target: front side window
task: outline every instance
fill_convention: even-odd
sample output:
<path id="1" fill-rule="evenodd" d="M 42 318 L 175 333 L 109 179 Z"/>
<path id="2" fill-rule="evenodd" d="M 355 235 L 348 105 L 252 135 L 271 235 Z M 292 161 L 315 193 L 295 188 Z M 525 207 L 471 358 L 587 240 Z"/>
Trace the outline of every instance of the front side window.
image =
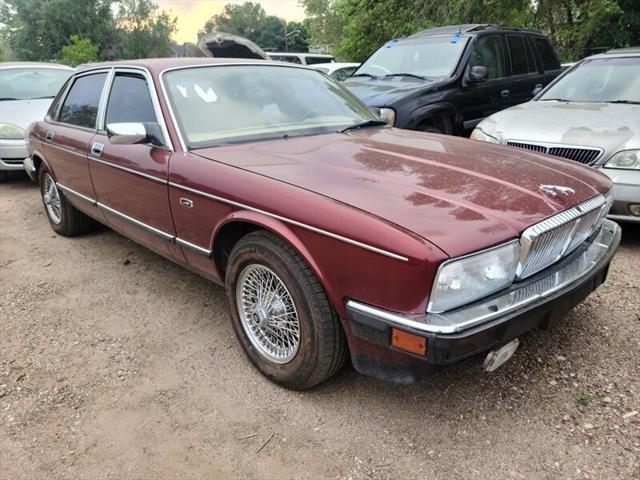
<path id="1" fill-rule="evenodd" d="M 572 70 L 568 72 L 546 91 L 538 100 L 543 101 L 557 100 L 579 102 L 597 102 L 640 103 L 640 63 L 638 57 L 628 58 L 603 58 L 584 61 Z"/>
<path id="2" fill-rule="evenodd" d="M 121 73 L 117 73 L 114 78 L 109 97 L 106 113 L 106 124 L 119 123 L 156 123 L 157 121 L 155 112 L 146 79 L 142 76 L 137 74 Z"/>
<path id="3" fill-rule="evenodd" d="M 447 37 L 431 37 L 425 38 L 389 41 L 368 58 L 357 71 L 354 75 L 367 75 L 379 77 L 407 74 L 430 78 L 438 78 L 450 76 L 458 64 L 458 60 L 468 40 L 466 37 Z"/>
<path id="4" fill-rule="evenodd" d="M 107 75 L 106 73 L 100 73 L 96 74 L 86 75 L 76 79 L 70 89 L 63 103 L 58 120 L 61 122 L 77 126 L 95 129 L 100 98 Z"/>
<path id="5" fill-rule="evenodd" d="M 469 67 L 482 66 L 486 67 L 488 71 L 488 80 L 502 78 L 506 76 L 505 57 L 503 43 L 499 36 L 486 36 L 479 39 L 474 47 L 469 60 Z"/>
<path id="6" fill-rule="evenodd" d="M 202 147 L 334 132 L 352 124 L 372 120 L 379 120 L 367 107 L 340 85 L 318 71 L 285 66 L 255 65 L 239 65 L 235 66 L 215 66 L 200 68 L 187 68 L 168 72 L 164 76 L 164 82 L 172 107 L 185 141 L 190 148 Z"/>
<path id="7" fill-rule="evenodd" d="M 0 101 L 22 100 L 45 99 L 54 98 L 62 86 L 73 72 L 71 70 L 55 68 L 0 68 Z"/>
<path id="8" fill-rule="evenodd" d="M 561 68 L 560 64 L 556 56 L 554 51 L 549 42 L 546 38 L 536 37 L 534 39 L 534 43 L 539 53 L 542 60 L 543 66 L 545 71 L 557 70 Z"/>
<path id="9" fill-rule="evenodd" d="M 537 72 L 535 62 L 530 54 L 528 46 L 524 37 L 522 36 L 514 36 L 508 35 L 506 38 L 511 60 L 512 70 L 512 75 L 520 75 Z"/>

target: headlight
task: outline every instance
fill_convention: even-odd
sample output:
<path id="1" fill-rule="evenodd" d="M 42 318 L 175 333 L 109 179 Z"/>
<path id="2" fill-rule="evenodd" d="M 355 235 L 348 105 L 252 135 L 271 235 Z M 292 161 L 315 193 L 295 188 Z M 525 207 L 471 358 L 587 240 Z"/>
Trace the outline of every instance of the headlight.
<path id="1" fill-rule="evenodd" d="M 627 150 L 618 152 L 609 159 L 604 166 L 606 168 L 623 169 L 640 170 L 640 150 Z"/>
<path id="2" fill-rule="evenodd" d="M 514 241 L 507 244 L 481 252 L 456 259 L 448 260 L 441 265 L 436 275 L 434 282 L 427 311 L 434 313 L 440 313 L 466 304 L 478 299 L 485 297 L 510 285 L 514 279 L 519 258 L 519 241 Z"/>
<path id="3" fill-rule="evenodd" d="M 389 125 L 393 127 L 395 124 L 396 117 L 396 113 L 393 109 L 389 108 L 381 108 L 379 109 L 380 113 L 380 117 Z"/>
<path id="4" fill-rule="evenodd" d="M 479 128 L 475 128 L 472 132 L 470 138 L 473 139 L 486 142 L 493 143 L 499 143 L 498 139 L 492 136 L 487 134 Z"/>
<path id="5" fill-rule="evenodd" d="M 0 139 L 10 140 L 8 139 L 14 140 L 23 139 L 25 134 L 23 129 L 15 125 L 10 124 L 6 123 L 0 123 Z"/>

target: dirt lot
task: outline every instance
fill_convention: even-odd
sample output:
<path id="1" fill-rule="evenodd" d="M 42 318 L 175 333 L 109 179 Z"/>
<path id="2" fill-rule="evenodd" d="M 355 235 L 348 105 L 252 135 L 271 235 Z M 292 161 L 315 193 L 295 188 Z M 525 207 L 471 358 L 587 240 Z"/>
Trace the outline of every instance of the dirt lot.
<path id="1" fill-rule="evenodd" d="M 640 479 L 640 228 L 624 228 L 622 246 L 613 263 L 608 282 L 569 315 L 557 329 L 530 333 L 513 360 L 492 374 L 483 373 L 480 360 L 467 361 L 414 386 L 397 386 L 361 376 L 348 367 L 333 379 L 308 393 L 288 392 L 268 382 L 250 366 L 233 335 L 222 290 L 105 228 L 82 238 L 55 237 L 44 216 L 36 187 L 19 178 L 0 188 L 0 476 L 4 479 L 37 478 L 337 478 L 362 479 L 413 478 Z"/>

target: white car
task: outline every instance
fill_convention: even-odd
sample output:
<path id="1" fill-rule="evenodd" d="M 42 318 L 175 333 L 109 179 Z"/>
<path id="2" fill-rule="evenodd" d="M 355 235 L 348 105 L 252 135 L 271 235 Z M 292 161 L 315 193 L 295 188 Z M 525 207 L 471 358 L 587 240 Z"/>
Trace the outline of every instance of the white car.
<path id="1" fill-rule="evenodd" d="M 26 166 L 24 162 L 27 157 L 27 147 L 24 136 L 26 128 L 33 122 L 43 119 L 53 99 L 74 70 L 67 66 L 55 64 L 31 62 L 9 62 L 0 64 L 0 182 L 6 181 L 8 177 L 8 171 L 28 169 L 28 159 Z"/>
<path id="2" fill-rule="evenodd" d="M 481 122 L 472 133 L 471 138 L 510 146 L 566 158 L 599 169 L 610 177 L 614 184 L 613 191 L 614 202 L 609 217 L 615 220 L 629 222 L 640 222 L 640 47 L 613 50 L 586 58 L 567 70 L 531 101 L 496 113 Z M 558 185 L 562 187 L 562 176 L 558 175 Z"/>
<path id="3" fill-rule="evenodd" d="M 309 68 L 312 68 L 321 71 L 326 74 L 339 81 L 342 81 L 352 76 L 352 75 L 357 69 L 360 65 L 360 63 L 348 63 L 336 62 L 334 63 L 326 63 L 313 65 Z"/>

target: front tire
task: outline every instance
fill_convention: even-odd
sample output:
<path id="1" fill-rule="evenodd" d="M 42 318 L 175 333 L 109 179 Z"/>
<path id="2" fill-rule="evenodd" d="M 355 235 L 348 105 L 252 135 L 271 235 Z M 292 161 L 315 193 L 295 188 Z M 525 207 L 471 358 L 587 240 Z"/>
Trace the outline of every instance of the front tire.
<path id="1" fill-rule="evenodd" d="M 288 388 L 299 390 L 311 388 L 332 376 L 343 366 L 347 358 L 347 345 L 337 314 L 331 306 L 322 286 L 302 257 L 281 239 L 266 231 L 256 231 L 242 238 L 233 249 L 225 275 L 226 293 L 235 332 L 246 354 L 259 371 L 271 380 Z"/>
<path id="2" fill-rule="evenodd" d="M 93 220 L 70 204 L 58 186 L 50 173 L 44 166 L 40 168 L 39 176 L 39 180 L 41 195 L 46 214 L 52 229 L 57 233 L 64 236 L 74 236 L 86 233 L 92 229 L 93 225 Z"/>

